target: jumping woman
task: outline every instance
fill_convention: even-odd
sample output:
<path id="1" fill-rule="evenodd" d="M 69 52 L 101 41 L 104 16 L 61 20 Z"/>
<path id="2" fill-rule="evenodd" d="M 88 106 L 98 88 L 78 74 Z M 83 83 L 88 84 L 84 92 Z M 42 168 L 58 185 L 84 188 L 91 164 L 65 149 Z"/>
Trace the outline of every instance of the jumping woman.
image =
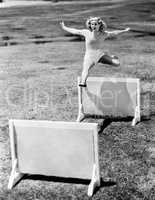
<path id="1" fill-rule="evenodd" d="M 83 69 L 81 79 L 79 86 L 84 87 L 86 87 L 86 81 L 89 74 L 89 70 L 98 63 L 107 64 L 115 66 L 119 66 L 120 64 L 118 57 L 113 55 L 108 55 L 108 54 L 104 52 L 103 45 L 103 41 L 108 38 L 111 37 L 117 36 L 119 34 L 126 32 L 130 30 L 130 28 L 127 28 L 123 30 L 107 31 L 107 26 L 105 22 L 99 17 L 91 17 L 87 19 L 86 24 L 87 29 L 77 29 L 68 27 L 62 22 L 60 23 L 62 28 L 62 29 L 73 34 L 81 35 L 85 37 L 85 54 L 83 64 Z"/>

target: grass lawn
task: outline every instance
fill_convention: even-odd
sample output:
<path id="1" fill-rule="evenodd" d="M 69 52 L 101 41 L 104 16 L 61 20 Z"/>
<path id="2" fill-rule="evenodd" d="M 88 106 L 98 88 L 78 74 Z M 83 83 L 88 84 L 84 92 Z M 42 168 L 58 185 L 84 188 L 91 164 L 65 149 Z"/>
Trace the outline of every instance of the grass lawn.
<path id="1" fill-rule="evenodd" d="M 120 58 L 121 66 L 117 68 L 113 67 L 98 65 L 90 71 L 92 76 L 132 77 L 137 77 L 141 79 L 141 87 L 142 91 L 149 90 L 153 95 L 155 88 L 155 61 L 154 57 L 155 51 L 155 27 L 154 23 L 155 17 L 155 4 L 152 0 L 118 1 L 102 1 L 81 2 L 77 3 L 72 2 L 68 3 L 59 2 L 54 4 L 23 7 L 0 8 L 0 91 L 1 95 L 0 102 L 0 200 L 32 200 L 79 199 L 81 200 L 88 199 L 87 192 L 88 182 L 83 181 L 79 182 L 70 180 L 57 179 L 53 177 L 35 176 L 27 176 L 11 191 L 7 190 L 8 179 L 11 171 L 11 159 L 9 143 L 8 123 L 8 119 L 12 118 L 23 119 L 29 119 L 75 121 L 78 113 L 77 84 L 77 77 L 81 74 L 84 51 L 84 43 L 82 38 L 71 35 L 61 30 L 59 23 L 62 19 L 70 26 L 84 29 L 86 17 L 91 16 L 101 16 L 108 24 L 108 29 L 131 27 L 131 31 L 112 40 L 105 41 L 105 50 L 112 54 L 116 55 Z M 131 121 L 104 121 L 104 128 L 99 134 L 99 156 L 102 182 L 100 187 L 91 199 L 96 200 L 155 200 L 155 116 L 152 114 L 149 120 L 144 119 L 135 127 L 131 127 Z M 88 119 L 89 122 L 97 122 L 102 123 L 103 120 Z"/>

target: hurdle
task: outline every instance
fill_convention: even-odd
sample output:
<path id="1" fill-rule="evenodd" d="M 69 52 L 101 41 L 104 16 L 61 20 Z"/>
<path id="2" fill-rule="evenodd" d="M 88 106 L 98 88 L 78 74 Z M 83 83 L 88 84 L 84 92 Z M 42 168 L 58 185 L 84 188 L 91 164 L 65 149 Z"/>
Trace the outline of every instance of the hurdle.
<path id="1" fill-rule="evenodd" d="M 78 113 L 77 122 L 82 122 L 85 118 L 95 116 L 100 118 L 101 117 L 115 118 L 133 117 L 132 122 L 132 126 L 133 126 L 137 125 L 135 124 L 140 121 L 140 80 L 136 78 L 119 78 L 97 77 L 88 77 L 87 82 L 87 87 L 80 87 L 79 85 L 80 81 L 80 77 L 78 77 L 78 102 L 79 106 Z"/>
<path id="2" fill-rule="evenodd" d="M 87 179 L 91 181 L 88 187 L 88 196 L 92 196 L 94 191 L 95 187 L 100 186 L 100 171 L 99 167 L 98 146 L 98 141 L 97 124 L 95 123 L 60 122 L 56 121 L 30 120 L 21 120 L 9 119 L 9 129 L 10 141 L 12 164 L 12 168 L 10 178 L 9 177 L 8 189 L 11 190 L 16 183 L 22 178 L 24 174 L 41 175 L 59 177 L 68 178 L 83 179 Z"/>

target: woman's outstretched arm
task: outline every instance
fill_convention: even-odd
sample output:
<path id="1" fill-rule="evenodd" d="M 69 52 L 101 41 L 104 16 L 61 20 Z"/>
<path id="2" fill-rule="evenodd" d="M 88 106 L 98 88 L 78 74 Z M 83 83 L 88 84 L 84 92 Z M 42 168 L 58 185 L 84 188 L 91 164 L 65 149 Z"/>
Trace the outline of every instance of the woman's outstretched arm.
<path id="1" fill-rule="evenodd" d="M 114 37 L 122 33 L 128 32 L 130 29 L 131 28 L 127 28 L 123 30 L 107 31 L 106 30 L 107 36 L 108 37 Z"/>
<path id="2" fill-rule="evenodd" d="M 85 36 L 85 35 L 87 31 L 86 29 L 80 29 L 82 30 L 68 27 L 63 23 L 65 22 L 60 22 L 60 24 L 63 30 L 64 30 L 73 34 L 81 35 Z"/>

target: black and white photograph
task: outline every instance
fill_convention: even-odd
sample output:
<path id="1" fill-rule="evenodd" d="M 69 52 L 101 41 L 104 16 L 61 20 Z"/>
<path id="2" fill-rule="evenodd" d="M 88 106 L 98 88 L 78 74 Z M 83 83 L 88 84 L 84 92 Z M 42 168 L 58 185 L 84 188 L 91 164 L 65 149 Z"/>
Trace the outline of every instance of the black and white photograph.
<path id="1" fill-rule="evenodd" d="M 26 0 L 0 0 L 0 200 L 130 200 L 155 200 L 155 0 Z"/>

